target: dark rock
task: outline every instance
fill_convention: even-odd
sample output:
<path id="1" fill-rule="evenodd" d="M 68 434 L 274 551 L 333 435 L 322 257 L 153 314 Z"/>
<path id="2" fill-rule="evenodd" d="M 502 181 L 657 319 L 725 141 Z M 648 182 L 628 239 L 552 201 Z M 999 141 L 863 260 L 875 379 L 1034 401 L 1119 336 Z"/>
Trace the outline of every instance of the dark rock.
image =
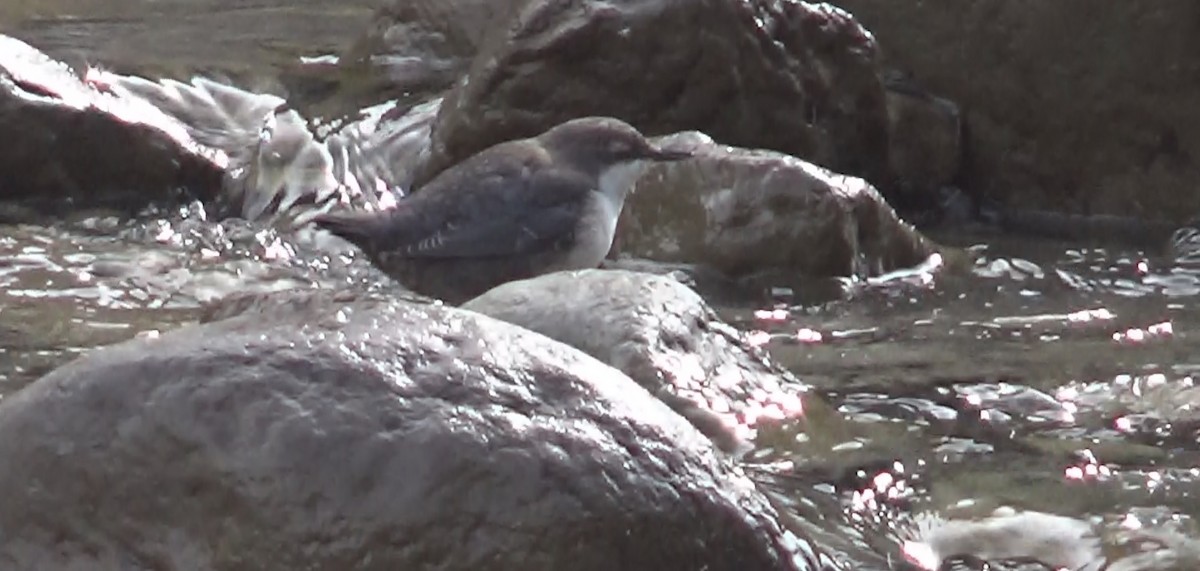
<path id="1" fill-rule="evenodd" d="M 469 311 L 334 294 L 293 292 L 241 309 L 239 316 L 97 350 L 0 401 L 0 561 L 6 569 L 308 569 L 312 570 L 379 569 L 783 569 L 812 568 L 809 548 L 779 527 L 766 501 L 745 478 L 715 457 L 704 436 L 621 373 L 563 344 Z"/>
<path id="2" fill-rule="evenodd" d="M 555 273 L 502 285 L 463 305 L 469 309 L 525 327 L 575 347 L 624 372 L 692 422 L 726 452 L 744 452 L 761 411 L 778 412 L 778 420 L 800 412 L 801 398 L 807 388 L 786 372 L 770 364 L 766 354 L 746 341 L 744 334 L 722 321 L 697 293 L 671 278 L 621 270 L 585 270 Z"/>
<path id="3" fill-rule="evenodd" d="M 962 188 L 1011 208 L 1161 218 L 1180 223 L 1200 210 L 1200 194 L 1194 189 L 1200 177 L 1200 116 L 1194 103 L 1200 82 L 1200 61 L 1195 58 L 1200 39 L 1196 32 L 1200 5 L 1190 0 L 1138 0 L 1116 4 L 1101 12 L 1086 0 L 1034 3 L 1002 0 L 898 2 L 891 0 L 840 0 L 835 3 L 853 12 L 878 38 L 889 64 L 905 69 L 930 90 L 958 102 L 965 111 L 967 155 Z"/>
<path id="4" fill-rule="evenodd" d="M 899 218 L 878 192 L 862 179 L 844 176 L 781 153 L 733 148 L 719 145 L 701 133 L 690 132 L 659 139 L 662 147 L 692 151 L 694 158 L 675 165 L 653 165 L 639 181 L 636 190 L 629 198 L 618 232 L 622 253 L 661 261 L 703 263 L 733 276 L 771 268 L 786 268 L 811 276 L 843 276 L 873 274 L 918 264 L 940 248 Z"/>
<path id="5" fill-rule="evenodd" d="M 213 199 L 219 192 L 225 157 L 194 140 L 183 126 L 146 102 L 112 92 L 105 84 L 77 76 L 72 70 L 19 40 L 0 35 L 0 133 L 8 143 L 0 147 L 0 199 L 26 201 L 40 209 L 58 212 L 67 208 L 84 206 L 135 210 L 154 202 L 176 198 L 179 188 L 199 198 Z"/>
<path id="6" fill-rule="evenodd" d="M 448 95 L 434 126 L 431 158 L 416 180 L 418 184 L 456 162 L 498 142 L 532 136 L 568 119 L 588 115 L 612 116 L 627 121 L 647 134 L 658 135 L 685 130 L 702 130 L 725 144 L 773 149 L 809 159 L 833 169 L 874 178 L 884 176 L 887 169 L 887 118 L 884 92 L 876 70 L 876 46 L 871 36 L 846 13 L 822 4 L 760 0 L 642 0 L 617 3 L 567 0 L 535 0 L 523 3 L 507 22 L 498 18 L 463 80 Z M 458 2 L 465 10 L 474 3 Z"/>
<path id="7" fill-rule="evenodd" d="M 952 101 L 933 95 L 917 85 L 909 78 L 892 73 L 885 77 L 889 123 L 889 161 L 892 191 L 889 195 L 890 203 L 900 209 L 940 209 L 939 190 L 954 185 L 960 169 L 962 155 L 960 110 Z"/>

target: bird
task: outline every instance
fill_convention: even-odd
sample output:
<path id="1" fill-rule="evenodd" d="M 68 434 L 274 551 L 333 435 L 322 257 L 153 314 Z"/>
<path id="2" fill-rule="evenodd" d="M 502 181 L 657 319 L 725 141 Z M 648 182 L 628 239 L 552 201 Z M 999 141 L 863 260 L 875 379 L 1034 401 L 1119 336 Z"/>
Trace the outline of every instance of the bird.
<path id="1" fill-rule="evenodd" d="M 557 271 L 596 268 L 611 250 L 617 222 L 626 198 L 638 178 L 650 163 L 679 161 L 692 157 L 690 152 L 658 148 L 633 126 L 616 118 L 592 116 L 568 120 L 534 137 L 498 143 L 447 169 L 385 211 L 330 212 L 313 218 L 316 226 L 355 245 L 380 270 L 414 292 L 458 305 L 500 284 Z"/>

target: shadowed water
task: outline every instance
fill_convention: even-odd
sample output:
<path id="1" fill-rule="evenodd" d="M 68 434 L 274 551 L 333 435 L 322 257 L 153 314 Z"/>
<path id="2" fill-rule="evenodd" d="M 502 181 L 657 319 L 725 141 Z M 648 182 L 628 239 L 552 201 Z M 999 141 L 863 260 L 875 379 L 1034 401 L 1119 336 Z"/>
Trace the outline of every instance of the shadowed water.
<path id="1" fill-rule="evenodd" d="M 853 284 L 848 299 L 829 299 L 824 292 L 774 290 L 775 304 L 721 299 L 725 316 L 768 348 L 775 359 L 829 397 L 828 409 L 814 402 L 799 420 L 763 425 L 750 460 L 796 514 L 817 523 L 808 531 L 852 560 L 882 569 L 901 561 L 905 539 L 926 538 L 948 520 L 983 517 L 1003 505 L 1071 518 L 1017 522 L 1044 537 L 1082 522 L 1104 539 L 1108 557 L 1118 545 L 1133 553 L 1146 543 L 1165 544 L 1196 536 L 1200 474 L 1200 392 L 1192 376 L 1200 364 L 1194 297 L 1200 292 L 1200 267 L 1182 265 L 1151 252 L 1044 241 L 951 236 L 945 241 L 975 247 L 981 257 L 969 275 L 916 272 L 884 283 Z M 124 220 L 97 212 L 66 221 L 0 226 L 0 399 L 90 348 L 193 323 L 203 302 L 234 293 L 301 287 L 394 287 L 362 262 L 319 254 L 264 229 L 233 221 L 213 222 L 198 204 Z M 266 78 L 300 54 L 330 53 L 364 27 L 371 2 L 280 2 L 106 0 L 88 3 L 7 2 L 0 6 L 0 28 L 57 56 L 184 77 L 192 71 L 211 69 Z M 1070 540 L 1057 549 L 1058 564 L 1084 570 L 1096 559 L 1088 543 Z M 1169 563 L 1153 562 L 1129 569 L 1173 569 Z M 1005 562 L 991 569 L 1045 568 Z M 981 568 L 979 563 L 960 562 L 958 568 Z"/>
<path id="2" fill-rule="evenodd" d="M 337 53 L 365 27 L 378 0 L 349 0 L 334 2 L 321 0 L 267 1 L 213 0 L 7 0 L 0 4 L 0 31 L 15 36 L 68 63 L 91 63 L 115 68 L 178 75 L 203 69 L 232 75 L 267 77 L 265 70 L 294 64 L 297 55 L 312 56 Z"/>

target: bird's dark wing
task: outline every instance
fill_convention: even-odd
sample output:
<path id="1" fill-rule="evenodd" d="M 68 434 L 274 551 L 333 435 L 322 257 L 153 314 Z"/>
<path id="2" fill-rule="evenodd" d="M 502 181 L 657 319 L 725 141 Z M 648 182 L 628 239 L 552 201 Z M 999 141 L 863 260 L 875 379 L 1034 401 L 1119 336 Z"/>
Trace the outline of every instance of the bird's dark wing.
<path id="1" fill-rule="evenodd" d="M 318 225 L 352 242 L 368 252 L 403 258 L 443 258 L 504 257 L 568 247 L 593 181 L 568 171 L 537 165 L 517 173 L 500 168 L 479 169 L 470 180 L 456 181 L 462 186 L 429 185 L 404 200 L 391 212 L 371 214 L 363 213 L 329 214 L 317 218 Z"/>
<path id="2" fill-rule="evenodd" d="M 568 247 L 572 238 L 593 183 L 589 179 L 556 169 L 542 168 L 516 180 L 502 180 L 498 177 L 477 180 L 471 191 L 457 196 L 458 202 L 447 208 L 452 214 L 437 223 L 426 226 L 428 231 L 409 237 L 401 249 L 407 257 L 436 258 L 505 257 Z"/>

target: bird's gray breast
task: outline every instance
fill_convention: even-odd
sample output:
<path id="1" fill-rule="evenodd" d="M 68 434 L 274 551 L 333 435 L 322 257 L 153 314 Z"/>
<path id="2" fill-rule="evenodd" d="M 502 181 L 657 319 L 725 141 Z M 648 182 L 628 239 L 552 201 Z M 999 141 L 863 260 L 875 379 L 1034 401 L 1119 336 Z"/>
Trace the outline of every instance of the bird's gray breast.
<path id="1" fill-rule="evenodd" d="M 612 246 L 617 223 L 627 195 L 643 172 L 646 166 L 642 161 L 636 161 L 614 165 L 604 170 L 598 178 L 597 187 L 588 193 L 576 230 L 576 244 L 567 261 L 570 267 L 562 269 L 580 269 L 597 267 L 607 255 Z"/>
<path id="2" fill-rule="evenodd" d="M 600 264 L 611 249 L 618 220 L 628 194 L 647 166 L 639 161 L 615 165 L 602 172 L 598 179 L 596 188 L 589 192 L 575 231 L 576 245 L 568 257 L 569 269 L 595 268 Z"/>
<path id="3" fill-rule="evenodd" d="M 617 200 L 603 192 L 595 190 L 588 193 L 586 200 L 580 212 L 580 216 L 574 232 L 574 245 L 565 257 L 559 269 L 566 270 L 595 268 L 602 262 L 611 248 L 614 238 L 617 221 L 619 217 L 623 200 Z"/>

